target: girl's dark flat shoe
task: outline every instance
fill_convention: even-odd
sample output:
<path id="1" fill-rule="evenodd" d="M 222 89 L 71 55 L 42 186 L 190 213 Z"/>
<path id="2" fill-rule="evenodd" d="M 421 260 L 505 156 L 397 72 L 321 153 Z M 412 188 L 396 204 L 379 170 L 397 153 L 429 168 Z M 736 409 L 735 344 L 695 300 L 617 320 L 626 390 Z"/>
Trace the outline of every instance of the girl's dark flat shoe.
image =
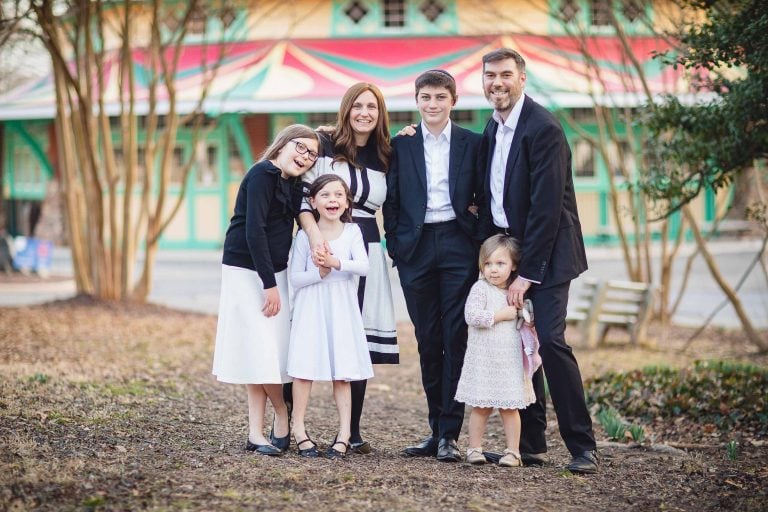
<path id="1" fill-rule="evenodd" d="M 301 441 L 296 440 L 298 451 L 299 456 L 310 458 L 315 458 L 319 457 L 319 453 L 317 449 L 317 444 L 308 437 Z M 311 447 L 302 449 L 301 446 L 309 443 Z"/>
<path id="2" fill-rule="evenodd" d="M 279 438 L 274 435 L 274 426 L 275 420 L 273 420 L 272 428 L 269 435 L 269 442 L 274 446 L 280 450 L 284 452 L 289 449 L 290 441 L 290 417 L 289 420 L 289 431 L 287 435 Z"/>
<path id="3" fill-rule="evenodd" d="M 290 442 L 290 434 L 280 438 L 274 436 L 274 430 L 270 432 L 269 439 L 270 443 L 275 447 L 281 451 L 285 451 L 289 448 Z"/>
<path id="4" fill-rule="evenodd" d="M 250 451 L 264 455 L 271 456 L 279 456 L 283 453 L 281 450 L 271 444 L 260 445 L 253 443 L 248 440 L 246 446 L 246 450 Z"/>
<path id="5" fill-rule="evenodd" d="M 334 440 L 331 446 L 330 445 L 326 452 L 326 456 L 331 459 L 341 459 L 345 458 L 350 449 L 350 444 L 340 441 Z M 338 445 L 341 445 L 345 447 L 345 451 L 339 451 L 334 447 Z"/>

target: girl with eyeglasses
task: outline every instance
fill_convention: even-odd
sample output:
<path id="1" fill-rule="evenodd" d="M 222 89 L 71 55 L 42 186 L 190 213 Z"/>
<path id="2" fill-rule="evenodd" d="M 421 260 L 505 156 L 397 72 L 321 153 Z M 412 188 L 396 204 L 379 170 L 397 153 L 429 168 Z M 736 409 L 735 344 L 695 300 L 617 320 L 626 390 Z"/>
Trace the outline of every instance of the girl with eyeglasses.
<path id="1" fill-rule="evenodd" d="M 279 455 L 289 447 L 289 414 L 281 392 L 282 384 L 291 381 L 286 371 L 290 329 L 290 314 L 288 310 L 287 265 L 295 218 L 302 200 L 301 178 L 315 163 L 318 157 L 319 138 L 311 128 L 303 125 L 291 125 L 282 130 L 260 158 L 245 175 L 239 188 L 230 225 L 227 231 L 223 250 L 221 296 L 212 373 L 222 382 L 247 385 L 249 428 L 246 450 L 269 456 Z M 264 436 L 264 418 L 267 398 L 273 405 L 275 416 L 269 438 Z"/>
<path id="2" fill-rule="evenodd" d="M 336 174 L 346 183 L 353 197 L 352 219 L 361 229 L 370 264 L 367 276 L 358 278 L 358 305 L 361 310 L 372 364 L 397 364 L 399 360 L 393 302 L 387 264 L 375 215 L 381 208 L 387 194 L 386 177 L 391 151 L 388 115 L 382 93 L 374 84 L 358 83 L 348 88 L 341 101 L 336 125 L 331 134 L 321 133 L 322 155 L 313 170 L 304 175 L 305 193 L 316 178 L 325 174 Z M 360 423 L 367 381 L 359 380 L 351 383 L 352 406 L 350 448 L 353 453 L 371 453 L 371 445 L 361 437 Z M 305 199 L 298 219 L 303 230 L 307 233 L 315 262 L 331 251 L 327 241 L 319 231 L 309 204 Z M 284 393 L 286 400 L 291 400 L 290 386 L 286 386 Z"/>

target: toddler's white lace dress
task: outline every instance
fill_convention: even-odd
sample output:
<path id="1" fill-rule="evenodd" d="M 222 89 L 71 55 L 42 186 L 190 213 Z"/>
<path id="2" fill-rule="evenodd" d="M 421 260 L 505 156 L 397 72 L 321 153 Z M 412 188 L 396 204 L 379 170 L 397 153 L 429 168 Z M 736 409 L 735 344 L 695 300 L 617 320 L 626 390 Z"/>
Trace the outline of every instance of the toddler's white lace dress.
<path id="1" fill-rule="evenodd" d="M 512 409 L 523 409 L 536 400 L 531 380 L 524 369 L 523 360 L 525 356 L 521 336 L 514 321 L 505 321 L 494 324 L 494 313 L 507 305 L 506 292 L 482 279 L 473 285 L 465 306 L 465 318 L 468 325 L 468 344 L 460 379 L 458 384 L 455 400 L 474 407 Z"/>

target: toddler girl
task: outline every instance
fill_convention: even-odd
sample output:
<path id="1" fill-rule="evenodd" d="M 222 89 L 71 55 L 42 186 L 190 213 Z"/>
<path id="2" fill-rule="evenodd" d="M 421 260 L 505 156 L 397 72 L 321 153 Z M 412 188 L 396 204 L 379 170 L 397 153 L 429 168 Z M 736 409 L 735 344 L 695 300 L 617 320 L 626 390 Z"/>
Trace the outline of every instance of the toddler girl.
<path id="1" fill-rule="evenodd" d="M 221 295 L 213 367 L 213 373 L 219 381 L 246 385 L 249 411 L 249 431 L 246 450 L 272 456 L 281 454 L 289 445 L 289 424 L 287 408 L 282 396 L 282 384 L 290 380 L 286 371 L 290 325 L 290 317 L 286 307 L 288 296 L 287 267 L 295 216 L 301 201 L 302 192 L 300 176 L 312 167 L 318 156 L 318 137 L 311 128 L 301 125 L 291 125 L 282 130 L 260 160 L 247 173 L 240 184 L 230 225 L 226 234 L 223 254 Z M 276 414 L 269 440 L 263 435 L 264 417 L 267 397 L 271 401 Z"/>
<path id="2" fill-rule="evenodd" d="M 310 203 L 320 232 L 331 249 L 314 255 L 319 267 L 313 261 L 309 240 L 305 232 L 301 230 L 297 235 L 290 264 L 290 277 L 295 293 L 287 372 L 293 379 L 293 430 L 300 456 L 318 457 L 317 445 L 306 433 L 304 418 L 313 380 L 333 381 L 333 392 L 339 416 L 339 431 L 326 453 L 329 458 L 343 458 L 349 448 L 351 408 L 350 382 L 372 378 L 373 371 L 360 309 L 357 300 L 357 276 L 366 276 L 369 266 L 368 259 L 360 228 L 351 221 L 352 198 L 346 183 L 336 174 L 327 174 L 316 178 L 309 190 Z"/>
<path id="3" fill-rule="evenodd" d="M 506 448 L 498 463 L 503 466 L 521 466 L 519 447 L 521 426 L 519 410 L 536 401 L 531 379 L 536 347 L 528 347 L 527 354 L 517 325 L 518 309 L 507 304 L 507 288 L 514 279 L 520 252 L 517 242 L 508 236 L 498 234 L 491 237 L 482 244 L 479 257 L 479 264 L 482 277 L 471 289 L 465 307 L 465 318 L 469 328 L 467 349 L 455 399 L 472 406 L 469 422 L 469 447 L 467 451 L 467 461 L 473 464 L 481 464 L 486 462 L 481 445 L 488 418 L 494 408 L 498 408 L 503 422 L 506 440 Z M 522 324 L 522 330 L 532 328 Z"/>

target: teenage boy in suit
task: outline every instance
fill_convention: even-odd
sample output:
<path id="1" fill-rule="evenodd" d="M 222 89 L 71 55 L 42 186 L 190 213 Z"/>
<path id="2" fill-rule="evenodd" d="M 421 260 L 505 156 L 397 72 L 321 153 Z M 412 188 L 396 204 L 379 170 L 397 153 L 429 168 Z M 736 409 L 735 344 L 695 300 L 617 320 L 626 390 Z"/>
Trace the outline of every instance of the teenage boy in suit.
<path id="1" fill-rule="evenodd" d="M 444 70 L 430 70 L 420 75 L 415 81 L 416 103 L 422 119 L 414 136 L 394 137 L 392 159 L 387 177 L 388 193 L 383 207 L 385 235 L 388 252 L 397 267 L 409 314 L 415 328 L 421 365 L 422 381 L 428 405 L 428 420 L 432 433 L 417 445 L 406 448 L 404 453 L 409 456 L 436 456 L 439 461 L 455 462 L 461 459 L 457 443 L 463 420 L 464 406 L 454 400 L 467 343 L 467 326 L 464 320 L 464 305 L 469 290 L 478 277 L 477 261 L 479 246 L 490 228 L 483 192 L 482 137 L 451 122 L 449 115 L 457 100 L 455 79 Z"/>

